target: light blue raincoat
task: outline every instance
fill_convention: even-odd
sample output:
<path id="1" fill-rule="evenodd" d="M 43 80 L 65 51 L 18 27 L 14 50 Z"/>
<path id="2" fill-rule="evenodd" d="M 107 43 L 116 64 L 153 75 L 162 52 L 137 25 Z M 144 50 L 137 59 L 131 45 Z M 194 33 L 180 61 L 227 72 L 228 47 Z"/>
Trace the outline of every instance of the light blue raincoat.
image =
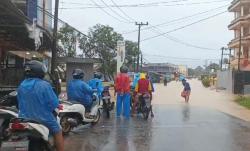
<path id="1" fill-rule="evenodd" d="M 93 90 L 88 84 L 83 81 L 79 79 L 74 79 L 68 83 L 67 89 L 67 93 L 69 101 L 75 101 L 79 102 L 85 106 L 86 107 L 91 107 L 93 103 L 92 96 L 94 91 Z"/>
<path id="2" fill-rule="evenodd" d="M 104 89 L 102 82 L 102 80 L 95 78 L 93 79 L 92 79 L 88 82 L 89 86 L 93 89 L 97 89 L 98 94 L 100 97 Z"/>
<path id="3" fill-rule="evenodd" d="M 53 134 L 57 133 L 60 131 L 60 127 L 55 117 L 52 112 L 58 107 L 59 103 L 58 99 L 51 86 L 49 83 L 41 79 L 35 78 L 31 78 L 29 79 L 25 79 L 21 84 L 18 89 L 18 96 L 17 96 L 19 108 L 19 117 L 31 119 L 40 122 L 49 128 L 50 132 Z"/>

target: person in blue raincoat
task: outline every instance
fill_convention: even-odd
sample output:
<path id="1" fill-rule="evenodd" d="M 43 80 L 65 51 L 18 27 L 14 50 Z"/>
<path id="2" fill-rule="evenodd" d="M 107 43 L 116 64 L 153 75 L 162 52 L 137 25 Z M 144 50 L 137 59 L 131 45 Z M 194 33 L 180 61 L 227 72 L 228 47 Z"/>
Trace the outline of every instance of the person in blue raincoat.
<path id="1" fill-rule="evenodd" d="M 88 82 L 89 86 L 93 89 L 96 89 L 98 93 L 98 95 L 100 98 L 104 89 L 101 78 L 102 78 L 102 75 L 101 74 L 96 72 L 95 74 L 94 72 L 94 78 L 92 79 Z"/>
<path id="2" fill-rule="evenodd" d="M 84 75 L 84 74 L 83 70 L 79 69 L 75 69 L 72 74 L 73 78 L 68 84 L 67 89 L 67 94 L 69 101 L 76 101 L 80 103 L 85 107 L 87 111 L 91 111 L 90 110 L 93 104 L 93 100 L 92 97 L 95 90 L 90 87 L 87 83 L 83 81 Z"/>
<path id="3" fill-rule="evenodd" d="M 134 76 L 134 79 L 132 84 L 132 88 L 135 89 L 136 85 L 137 85 L 140 78 L 140 73 L 136 73 Z"/>
<path id="4" fill-rule="evenodd" d="M 57 151 L 63 151 L 64 147 L 63 138 L 61 128 L 56 118 L 53 114 L 54 110 L 59 107 L 59 101 L 51 86 L 48 82 L 44 81 L 43 79 L 47 71 L 47 70 L 44 64 L 36 60 L 32 60 L 25 64 L 25 79 L 20 85 L 17 91 L 18 94 L 17 97 L 19 109 L 19 118 L 26 118 L 38 121 L 39 122 L 46 126 L 54 137 L 55 146 Z"/>

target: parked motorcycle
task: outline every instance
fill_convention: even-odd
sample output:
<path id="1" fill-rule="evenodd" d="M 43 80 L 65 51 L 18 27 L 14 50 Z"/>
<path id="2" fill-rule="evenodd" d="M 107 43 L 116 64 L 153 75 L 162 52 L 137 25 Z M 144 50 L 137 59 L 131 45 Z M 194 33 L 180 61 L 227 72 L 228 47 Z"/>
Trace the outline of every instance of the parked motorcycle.
<path id="1" fill-rule="evenodd" d="M 102 93 L 102 97 L 101 98 L 103 102 L 103 112 L 106 113 L 108 119 L 109 117 L 110 119 L 110 110 L 111 112 L 114 108 L 114 102 L 111 102 L 111 96 L 109 91 L 109 87 L 107 86 L 108 87 L 104 87 L 104 89 Z"/>
<path id="2" fill-rule="evenodd" d="M 9 132 L 8 130 L 9 124 L 12 118 L 16 118 L 18 116 L 17 101 L 17 93 L 18 92 L 14 91 L 5 96 L 0 99 L 0 143 L 3 140 L 7 140 L 9 137 Z"/>
<path id="3" fill-rule="evenodd" d="M 37 121 L 20 118 L 15 118 L 11 120 L 9 127 L 10 134 L 11 134 L 9 139 L 1 144 L 1 148 L 0 150 L 7 151 L 18 151 L 16 150 L 25 151 L 55 151 L 54 147 L 53 146 L 53 142 L 52 138 L 49 137 L 49 129 Z"/>
<path id="4" fill-rule="evenodd" d="M 136 106 L 137 111 L 138 113 L 142 113 L 144 119 L 147 120 L 150 112 L 151 112 L 152 108 L 151 103 L 151 98 L 149 93 L 144 93 L 146 94 L 139 94 L 139 100 Z"/>
<path id="5" fill-rule="evenodd" d="M 73 128 L 90 123 L 90 124 L 95 125 L 99 120 L 101 116 L 102 103 L 98 96 L 97 92 L 96 91 L 93 95 L 93 99 L 94 103 L 92 107 L 90 112 L 86 111 L 84 105 L 80 104 L 81 103 L 70 101 L 72 102 L 64 101 L 60 102 L 64 105 L 63 110 L 60 111 L 59 116 L 61 120 L 62 131 L 64 135 L 67 135 Z"/>

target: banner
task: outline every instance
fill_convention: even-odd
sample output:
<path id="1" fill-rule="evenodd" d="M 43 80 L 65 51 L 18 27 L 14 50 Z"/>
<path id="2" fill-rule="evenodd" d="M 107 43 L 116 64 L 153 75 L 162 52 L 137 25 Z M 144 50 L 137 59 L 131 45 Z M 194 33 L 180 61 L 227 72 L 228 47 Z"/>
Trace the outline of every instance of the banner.
<path id="1" fill-rule="evenodd" d="M 118 41 L 117 44 L 117 74 L 120 70 L 121 65 L 122 66 L 125 61 L 125 42 L 123 41 Z"/>

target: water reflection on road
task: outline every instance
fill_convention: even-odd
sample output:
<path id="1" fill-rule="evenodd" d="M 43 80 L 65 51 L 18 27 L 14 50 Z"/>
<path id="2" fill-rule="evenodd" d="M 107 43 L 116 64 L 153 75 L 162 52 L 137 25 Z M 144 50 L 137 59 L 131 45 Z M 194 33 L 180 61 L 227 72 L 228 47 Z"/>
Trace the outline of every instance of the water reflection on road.
<path id="1" fill-rule="evenodd" d="M 129 120 L 112 117 L 110 120 L 102 119 L 99 124 L 93 127 L 86 126 L 72 133 L 65 139 L 66 147 L 66 151 L 163 151 L 167 150 L 172 151 L 178 151 L 182 150 L 189 151 L 250 151 L 250 123 L 240 120 L 215 110 L 203 108 L 193 107 L 186 104 L 180 105 L 155 105 L 155 118 L 147 121 L 144 120 L 140 117 L 134 117 Z"/>

